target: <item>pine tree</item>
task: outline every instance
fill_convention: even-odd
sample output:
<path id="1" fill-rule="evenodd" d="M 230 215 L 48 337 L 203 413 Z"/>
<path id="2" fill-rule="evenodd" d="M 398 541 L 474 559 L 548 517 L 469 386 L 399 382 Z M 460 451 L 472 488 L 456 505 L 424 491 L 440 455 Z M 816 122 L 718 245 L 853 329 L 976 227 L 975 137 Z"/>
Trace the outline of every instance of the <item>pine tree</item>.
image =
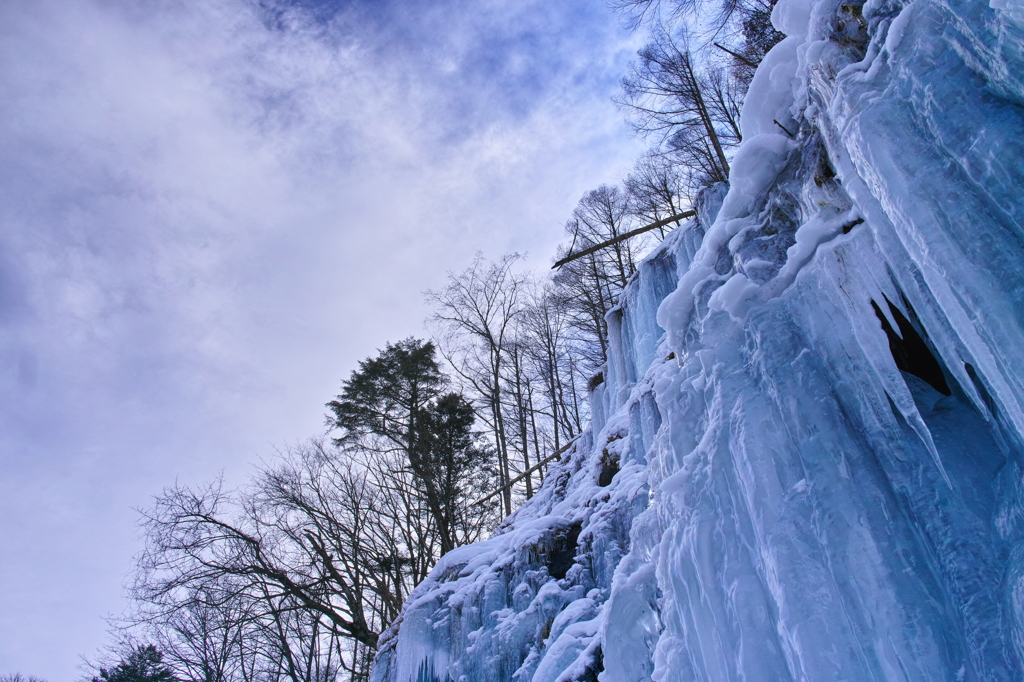
<path id="1" fill-rule="evenodd" d="M 342 432 L 334 442 L 341 446 L 356 444 L 367 446 L 367 439 L 376 436 L 385 440 L 379 447 L 410 452 L 415 446 L 419 417 L 429 402 L 438 396 L 445 382 L 435 357 L 435 346 L 431 343 L 409 338 L 394 344 L 388 344 L 378 357 L 361 361 L 358 368 L 343 385 L 341 394 L 327 405 L 335 416 L 328 421 Z"/>
<path id="2" fill-rule="evenodd" d="M 334 415 L 327 420 L 342 433 L 334 442 L 341 447 L 359 447 L 370 451 L 400 454 L 419 486 L 418 494 L 431 515 L 441 556 L 466 540 L 466 530 L 477 525 L 469 520 L 466 507 L 468 488 L 490 453 L 476 446 L 472 428 L 475 418 L 473 407 L 458 393 L 440 394 L 447 381 L 436 362 L 434 344 L 410 338 L 394 344 L 388 344 L 378 357 L 364 360 L 343 385 L 342 393 L 327 405 Z"/>
<path id="3" fill-rule="evenodd" d="M 113 669 L 100 668 L 100 674 L 91 678 L 91 682 L 179 682 L 174 674 L 163 662 L 162 653 L 153 645 L 135 645 Z"/>
<path id="4" fill-rule="evenodd" d="M 442 555 L 460 544 L 460 530 L 472 525 L 467 518 L 468 494 L 490 454 L 488 450 L 475 445 L 472 428 L 476 417 L 472 407 L 459 393 L 448 393 L 431 402 L 421 413 L 416 447 L 410 453 L 410 465 L 417 478 L 422 482 L 426 501 L 436 524 Z"/>

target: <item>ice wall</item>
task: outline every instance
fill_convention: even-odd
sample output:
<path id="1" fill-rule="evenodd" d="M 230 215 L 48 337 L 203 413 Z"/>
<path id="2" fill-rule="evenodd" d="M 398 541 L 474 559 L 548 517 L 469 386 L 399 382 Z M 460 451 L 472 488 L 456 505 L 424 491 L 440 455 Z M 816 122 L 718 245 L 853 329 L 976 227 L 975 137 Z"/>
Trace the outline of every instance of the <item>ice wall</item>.
<path id="1" fill-rule="evenodd" d="M 1024 117 L 1024 6 L 1018 1 L 779 0 L 772 19 L 788 36 L 759 67 L 742 115 L 744 142 L 734 160 L 729 193 L 706 192 L 696 220 L 675 231 L 645 263 L 611 316 L 612 357 L 594 396 L 594 426 L 554 470 L 537 496 L 510 518 L 491 540 L 447 554 L 382 640 L 373 676 L 377 682 L 516 681 L 1024 680 Z"/>

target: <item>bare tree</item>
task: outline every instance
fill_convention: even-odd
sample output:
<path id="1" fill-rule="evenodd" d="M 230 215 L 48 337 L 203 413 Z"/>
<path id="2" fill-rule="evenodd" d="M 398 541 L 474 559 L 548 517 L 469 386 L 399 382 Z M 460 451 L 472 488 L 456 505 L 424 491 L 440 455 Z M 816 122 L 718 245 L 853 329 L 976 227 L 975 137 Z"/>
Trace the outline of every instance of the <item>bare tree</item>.
<path id="1" fill-rule="evenodd" d="M 566 310 L 568 319 L 567 323 L 574 333 L 574 346 L 577 352 L 576 359 L 588 370 L 596 371 L 607 360 L 608 344 L 608 332 L 605 316 L 613 304 L 615 293 L 609 284 L 609 277 L 597 255 L 589 255 L 563 265 L 552 277 L 555 298 Z M 584 239 L 577 247 L 588 247 L 594 243 Z M 558 255 L 567 255 L 568 249 Z"/>
<path id="2" fill-rule="evenodd" d="M 598 243 L 613 239 L 629 231 L 631 215 L 628 198 L 618 187 L 604 185 L 585 193 L 574 210 L 572 218 L 565 227 L 575 241 Z M 621 289 L 636 270 L 637 250 L 635 241 L 619 241 L 595 256 L 602 261 L 604 273 L 610 278 L 610 287 Z"/>
<path id="3" fill-rule="evenodd" d="M 538 415 L 551 421 L 551 449 L 557 450 L 567 441 L 580 432 L 585 414 L 581 413 L 580 396 L 575 391 L 575 364 L 573 360 L 574 350 L 569 326 L 570 308 L 559 296 L 553 284 L 547 281 L 544 286 L 532 288 L 522 321 L 522 328 L 531 359 L 532 373 L 543 387 L 540 392 L 543 396 L 535 407 L 531 404 L 534 421 Z"/>
<path id="4" fill-rule="evenodd" d="M 177 603 L 227 578 L 238 580 L 250 596 L 261 600 L 271 612 L 301 608 L 323 616 L 337 633 L 375 647 L 383 616 L 389 613 L 372 596 L 394 597 L 390 585 L 384 585 L 369 572 L 362 556 L 367 541 L 360 532 L 359 519 L 345 513 L 355 509 L 359 516 L 373 511 L 371 492 L 358 474 L 338 470 L 319 443 L 312 444 L 279 469 L 266 472 L 251 491 L 232 497 L 218 482 L 196 490 L 178 486 L 165 490 L 144 518 L 147 546 L 138 561 L 139 573 L 132 589 L 136 599 L 153 604 Z"/>
<path id="5" fill-rule="evenodd" d="M 566 263 L 553 277 L 555 295 L 568 313 L 568 325 L 577 332 L 575 348 L 589 370 L 596 371 L 607 359 L 608 337 L 605 316 L 614 305 L 618 296 L 636 270 L 646 235 L 627 240 L 617 241 L 607 248 Z M 573 240 L 568 250 L 577 251 L 620 237 L 630 230 L 629 222 L 636 214 L 627 195 L 617 187 L 603 185 L 595 190 L 585 193 L 564 228 Z"/>
<path id="6" fill-rule="evenodd" d="M 702 88 L 706 95 L 706 100 L 711 118 L 715 123 L 723 145 L 729 147 L 737 145 L 743 140 L 739 122 L 743 94 L 746 90 L 747 83 L 741 82 L 734 72 L 711 63 L 705 70 L 701 82 Z"/>
<path id="7" fill-rule="evenodd" d="M 663 153 L 650 151 L 642 156 L 624 182 L 630 212 L 644 223 L 655 223 L 680 214 L 691 201 L 688 178 L 683 166 L 674 163 Z M 659 227 L 658 231 L 661 238 L 665 238 L 665 227 Z"/>
<path id="8" fill-rule="evenodd" d="M 618 102 L 628 113 L 631 125 L 639 135 L 657 137 L 658 144 L 676 152 L 684 150 L 700 163 L 709 183 L 728 180 L 729 164 L 725 153 L 719 109 L 705 96 L 709 86 L 702 74 L 685 35 L 674 37 L 662 23 L 653 29 L 650 43 L 638 52 L 639 60 L 631 65 L 629 73 L 622 81 L 623 96 Z"/>
<path id="9" fill-rule="evenodd" d="M 172 595 L 164 595 L 158 600 L 138 603 L 129 621 L 136 633 L 140 633 L 162 651 L 166 661 L 175 671 L 178 678 L 206 682 L 230 682 L 247 679 L 244 668 L 247 658 L 246 649 L 258 635 L 258 607 L 236 581 L 224 578 L 217 582 L 192 586 Z"/>
<path id="10" fill-rule="evenodd" d="M 12 673 L 0 675 L 0 682 L 47 682 L 42 678 L 30 675 L 28 676 L 16 672 L 17 673 Z"/>
<path id="11" fill-rule="evenodd" d="M 524 337 L 521 332 L 523 315 L 518 315 L 516 329 L 506 346 L 507 360 L 503 377 L 505 388 L 504 394 L 509 398 L 503 405 L 508 414 L 507 422 L 510 427 L 509 446 L 519 451 L 522 461 L 522 471 L 527 472 L 531 470 L 530 451 L 534 450 L 539 459 L 539 450 L 533 449 L 539 445 L 537 437 L 531 440 L 531 430 L 535 423 L 535 415 L 532 408 L 534 388 L 533 378 L 529 372 L 529 351 Z M 525 495 L 528 500 L 533 496 L 533 485 L 532 476 L 527 475 L 525 479 Z"/>
<path id="12" fill-rule="evenodd" d="M 177 485 L 164 491 L 143 519 L 147 547 L 137 560 L 137 574 L 131 590 L 136 606 L 125 624 L 161 645 L 180 677 L 205 682 L 252 682 L 284 679 L 293 682 L 332 682 L 342 673 L 352 680 L 366 679 L 379 633 L 397 616 L 410 591 L 425 577 L 440 555 L 434 519 L 407 461 L 396 452 L 335 450 L 317 439 L 283 453 L 275 464 L 263 468 L 248 488 L 231 494 L 218 482 L 195 490 Z M 432 442 L 418 444 L 436 458 L 451 450 L 464 451 L 469 406 L 450 397 L 444 407 L 423 418 L 460 423 L 431 425 Z M 457 509 L 448 514 L 459 541 L 474 541 L 486 528 L 477 516 L 467 520 Z M 447 486 L 460 491 L 462 471 L 452 471 Z"/>
<path id="13" fill-rule="evenodd" d="M 435 330 L 442 353 L 459 376 L 478 397 L 482 407 L 481 416 L 491 429 L 497 457 L 504 513 L 512 512 L 511 472 L 508 439 L 502 404 L 503 373 L 507 361 L 514 320 L 522 311 L 521 299 L 526 278 L 514 272 L 514 267 L 521 258 L 520 254 L 510 254 L 493 263 L 487 261 L 478 253 L 469 268 L 459 274 L 449 273 L 448 282 L 442 290 L 426 292 L 426 298 L 435 308 L 430 320 Z"/>
<path id="14" fill-rule="evenodd" d="M 783 37 L 770 23 L 770 14 L 775 4 L 775 0 L 613 0 L 610 4 L 612 9 L 624 17 L 631 29 L 635 30 L 643 26 L 671 25 L 680 23 L 681 19 L 699 15 L 706 34 L 706 42 L 712 44 L 719 39 L 731 39 L 733 46 L 741 39 L 745 44 L 737 46 L 737 53 L 744 62 L 755 67 L 766 52 Z"/>

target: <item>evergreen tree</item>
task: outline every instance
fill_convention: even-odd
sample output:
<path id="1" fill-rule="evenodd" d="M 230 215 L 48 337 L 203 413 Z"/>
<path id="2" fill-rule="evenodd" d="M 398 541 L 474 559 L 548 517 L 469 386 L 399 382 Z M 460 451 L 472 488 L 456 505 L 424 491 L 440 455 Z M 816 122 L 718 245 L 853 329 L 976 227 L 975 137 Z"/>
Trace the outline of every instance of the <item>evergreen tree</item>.
<path id="1" fill-rule="evenodd" d="M 327 420 L 342 432 L 334 442 L 343 447 L 357 447 L 376 452 L 400 455 L 420 487 L 419 494 L 433 520 L 433 528 L 442 556 L 466 539 L 466 531 L 479 525 L 470 521 L 466 498 L 473 479 L 485 463 L 488 452 L 476 446 L 472 428 L 475 418 L 473 407 L 458 393 L 440 394 L 447 381 L 437 362 L 433 343 L 410 338 L 394 344 L 388 344 L 378 357 L 364 360 L 343 385 L 342 393 L 328 405 L 334 415 Z"/>
<path id="2" fill-rule="evenodd" d="M 448 393 L 431 402 L 421 413 L 416 447 L 410 452 L 410 465 L 416 477 L 422 482 L 426 501 L 436 524 L 442 555 L 460 544 L 463 539 L 459 533 L 475 526 L 468 516 L 469 495 L 490 455 L 489 451 L 476 445 L 472 429 L 476 416 L 471 405 L 459 393 Z"/>
<path id="3" fill-rule="evenodd" d="M 438 395 L 446 382 L 436 360 L 434 343 L 409 338 L 394 344 L 388 344 L 378 357 L 364 360 L 343 385 L 341 394 L 327 405 L 335 415 L 327 421 L 340 430 L 341 434 L 334 442 L 340 446 L 357 445 L 371 449 L 399 450 L 407 454 L 416 446 L 417 421 L 428 403 Z"/>
<path id="4" fill-rule="evenodd" d="M 174 674 L 163 662 L 163 657 L 153 644 L 133 646 L 118 664 L 111 669 L 101 668 L 99 675 L 91 678 L 91 682 L 179 682 Z"/>

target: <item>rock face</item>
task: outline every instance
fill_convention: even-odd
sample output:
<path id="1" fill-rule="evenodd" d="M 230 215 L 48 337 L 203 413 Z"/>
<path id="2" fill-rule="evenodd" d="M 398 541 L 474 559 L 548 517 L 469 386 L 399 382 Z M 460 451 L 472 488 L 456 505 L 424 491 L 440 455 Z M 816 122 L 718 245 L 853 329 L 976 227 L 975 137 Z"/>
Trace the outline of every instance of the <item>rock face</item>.
<path id="1" fill-rule="evenodd" d="M 772 19 L 788 36 L 759 67 L 742 115 L 744 142 L 733 161 L 730 188 L 705 192 L 696 218 L 676 231 L 647 259 L 610 318 L 613 342 L 604 382 L 593 391 L 593 426 L 551 473 L 540 492 L 485 542 L 450 552 L 411 597 L 402 615 L 382 640 L 373 676 L 375 682 L 642 681 L 1024 680 L 1024 163 L 1024 5 L 1018 0 L 868 0 L 780 0 Z"/>

